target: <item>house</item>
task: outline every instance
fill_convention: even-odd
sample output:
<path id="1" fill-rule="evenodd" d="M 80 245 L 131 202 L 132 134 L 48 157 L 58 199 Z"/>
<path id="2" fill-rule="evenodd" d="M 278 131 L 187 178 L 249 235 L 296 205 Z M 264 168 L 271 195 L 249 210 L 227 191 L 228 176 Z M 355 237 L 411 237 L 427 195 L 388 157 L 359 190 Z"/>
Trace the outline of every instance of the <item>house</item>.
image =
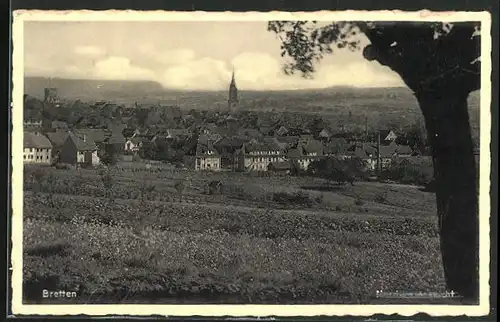
<path id="1" fill-rule="evenodd" d="M 282 149 L 285 150 L 289 149 L 291 147 L 295 146 L 299 141 L 299 137 L 297 136 L 284 136 L 282 137 L 276 137 L 276 140 Z"/>
<path id="2" fill-rule="evenodd" d="M 184 129 L 167 129 L 165 134 L 165 138 L 170 139 L 183 139 L 187 138 L 190 134 L 188 130 Z"/>
<path id="3" fill-rule="evenodd" d="M 242 128 L 238 130 L 237 135 L 249 139 L 257 139 L 261 137 L 262 137 L 262 133 L 259 130 L 251 128 Z"/>
<path id="4" fill-rule="evenodd" d="M 328 156 L 334 156 L 342 160 L 345 156 L 348 148 L 349 148 L 349 144 L 345 138 L 331 138 L 325 145 L 324 150 L 324 154 Z"/>
<path id="5" fill-rule="evenodd" d="M 241 149 L 244 143 L 247 142 L 245 139 L 238 137 L 224 137 L 214 143 L 214 147 L 219 153 L 221 157 L 221 168 L 234 168 L 236 159 L 235 152 Z"/>
<path id="6" fill-rule="evenodd" d="M 398 157 L 407 158 L 409 157 L 418 155 L 418 152 L 413 150 L 410 146 L 406 145 L 396 145 L 395 151 Z"/>
<path id="7" fill-rule="evenodd" d="M 322 143 L 316 140 L 312 140 L 304 143 L 299 143 L 288 151 L 287 155 L 288 161 L 298 164 L 301 169 L 307 170 L 310 164 L 315 161 L 322 158 L 324 156 Z"/>
<path id="8" fill-rule="evenodd" d="M 109 147 L 113 147 L 114 151 L 120 153 L 124 151 L 125 145 L 127 141 L 123 135 L 121 130 L 119 129 L 115 129 L 117 130 L 113 130 L 109 133 L 106 134 L 108 134 L 104 141 L 105 146 L 109 148 Z"/>
<path id="9" fill-rule="evenodd" d="M 275 130 L 274 134 L 277 136 L 283 136 L 287 135 L 288 131 L 284 126 L 280 126 L 279 128 Z"/>
<path id="10" fill-rule="evenodd" d="M 290 173 L 292 169 L 292 167 L 290 161 L 279 161 L 277 162 L 271 162 L 268 166 L 268 171 L 282 173 Z"/>
<path id="11" fill-rule="evenodd" d="M 103 129 L 78 129 L 74 131 L 75 135 L 82 138 L 85 137 L 89 142 L 93 142 L 100 149 L 104 148 L 105 142 L 109 134 L 107 130 Z"/>
<path id="12" fill-rule="evenodd" d="M 68 132 L 64 132 L 60 131 L 61 132 L 50 132 L 46 134 L 47 138 L 49 139 L 53 146 L 52 153 L 53 158 L 57 158 L 58 157 L 63 146 L 68 136 Z"/>
<path id="13" fill-rule="evenodd" d="M 380 141 L 383 142 L 388 142 L 395 141 L 397 138 L 397 136 L 394 131 L 390 130 L 379 130 L 380 137 Z"/>
<path id="14" fill-rule="evenodd" d="M 328 140 L 332 135 L 330 131 L 328 129 L 324 128 L 318 133 L 318 138 L 321 140 Z"/>
<path id="15" fill-rule="evenodd" d="M 271 140 L 264 140 L 260 141 L 254 140 L 244 144 L 236 153 L 237 169 L 244 171 L 268 171 L 268 165 L 272 162 L 285 161 L 285 156 L 283 151 L 277 143 Z"/>
<path id="16" fill-rule="evenodd" d="M 208 136 L 202 134 L 197 137 L 196 143 L 184 157 L 184 163 L 188 168 L 193 169 L 197 171 L 202 170 L 209 170 L 216 171 L 221 169 L 221 158 L 217 150 L 214 148 L 213 143 Z"/>
<path id="17" fill-rule="evenodd" d="M 52 145 L 48 138 L 39 133 L 24 132 L 23 147 L 24 147 L 23 154 L 23 159 L 24 163 L 51 164 L 52 160 Z"/>
<path id="18" fill-rule="evenodd" d="M 98 149 L 95 143 L 92 141 L 85 135 L 80 136 L 73 132 L 69 132 L 66 140 L 61 149 L 59 160 L 60 162 L 65 163 L 77 165 L 94 165 L 99 164 L 100 161 L 97 153 Z"/>
<path id="19" fill-rule="evenodd" d="M 124 150 L 124 152 L 132 154 L 137 154 L 144 145 L 144 142 L 151 142 L 151 140 L 144 136 L 137 136 L 130 138 L 125 141 Z"/>
<path id="20" fill-rule="evenodd" d="M 66 122 L 60 121 L 52 121 L 50 125 L 52 131 L 59 132 L 67 132 L 68 130 L 68 125 Z"/>
<path id="21" fill-rule="evenodd" d="M 42 120 L 40 119 L 26 119 L 23 121 L 23 125 L 26 127 L 42 127 Z"/>

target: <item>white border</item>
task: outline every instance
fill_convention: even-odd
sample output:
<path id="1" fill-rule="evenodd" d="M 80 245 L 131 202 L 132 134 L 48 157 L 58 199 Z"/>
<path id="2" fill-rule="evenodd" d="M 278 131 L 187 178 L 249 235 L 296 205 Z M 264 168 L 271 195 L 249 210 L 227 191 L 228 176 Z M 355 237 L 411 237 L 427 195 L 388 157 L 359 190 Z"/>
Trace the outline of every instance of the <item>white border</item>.
<path id="1" fill-rule="evenodd" d="M 244 13 L 222 12 L 177 12 L 155 11 L 143 12 L 126 10 L 92 11 L 57 11 L 22 10 L 14 12 L 13 31 L 13 66 L 12 145 L 12 264 L 12 314 L 37 315 L 106 315 L 111 314 L 122 315 L 219 316 L 337 316 L 352 315 L 367 316 L 378 314 L 410 316 L 419 313 L 424 313 L 434 316 L 454 316 L 458 315 L 479 316 L 489 314 L 490 244 L 490 178 L 491 154 L 490 150 L 491 116 L 490 112 L 491 88 L 491 15 L 487 12 L 431 12 L 426 10 L 417 12 L 387 11 L 366 11 L 270 12 L 248 12 Z M 382 21 L 481 21 L 481 49 L 480 130 L 480 248 L 480 301 L 478 306 L 422 305 L 180 305 L 145 305 L 127 304 L 103 305 L 22 305 L 22 266 L 23 162 L 22 158 L 24 73 L 23 64 L 23 21 L 216 21 L 228 21 L 310 20 L 323 21 L 361 20 Z"/>

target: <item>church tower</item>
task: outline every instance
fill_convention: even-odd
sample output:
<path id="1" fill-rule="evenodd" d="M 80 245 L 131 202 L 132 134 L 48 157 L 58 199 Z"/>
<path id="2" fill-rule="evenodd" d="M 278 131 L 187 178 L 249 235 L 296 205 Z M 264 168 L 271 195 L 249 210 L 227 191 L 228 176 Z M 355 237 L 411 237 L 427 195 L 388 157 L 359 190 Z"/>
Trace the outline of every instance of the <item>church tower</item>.
<path id="1" fill-rule="evenodd" d="M 234 70 L 233 69 L 232 79 L 229 88 L 228 108 L 229 113 L 230 113 L 234 112 L 237 107 L 238 101 L 238 90 L 236 86 Z"/>

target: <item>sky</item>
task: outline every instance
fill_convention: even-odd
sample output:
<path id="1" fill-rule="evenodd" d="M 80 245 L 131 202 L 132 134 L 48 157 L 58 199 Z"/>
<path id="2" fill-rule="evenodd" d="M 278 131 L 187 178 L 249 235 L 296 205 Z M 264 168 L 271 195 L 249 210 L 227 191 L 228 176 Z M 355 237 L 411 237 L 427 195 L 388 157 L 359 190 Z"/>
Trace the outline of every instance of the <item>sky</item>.
<path id="1" fill-rule="evenodd" d="M 282 71 L 284 60 L 280 55 L 280 42 L 274 33 L 267 31 L 266 22 L 182 22 L 64 22 L 30 21 L 24 25 L 24 71 L 26 76 L 36 76 L 87 79 L 120 80 L 144 80 L 155 81 L 167 88 L 193 90 L 226 90 L 234 68 L 238 88 L 245 90 L 283 90 L 317 88 L 336 86 L 381 87 L 404 86 L 399 76 L 388 68 L 376 62 L 369 62 L 363 58 L 361 51 L 335 50 L 318 64 L 314 79 L 304 79 L 299 75 L 287 76 Z M 360 39 L 363 43 L 367 43 L 367 39 Z"/>

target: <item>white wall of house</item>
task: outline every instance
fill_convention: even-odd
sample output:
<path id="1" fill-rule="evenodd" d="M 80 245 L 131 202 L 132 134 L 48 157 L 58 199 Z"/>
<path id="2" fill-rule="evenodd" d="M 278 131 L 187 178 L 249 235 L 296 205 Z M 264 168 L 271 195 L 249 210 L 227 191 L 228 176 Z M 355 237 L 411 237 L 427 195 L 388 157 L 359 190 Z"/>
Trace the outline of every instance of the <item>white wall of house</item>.
<path id="1" fill-rule="evenodd" d="M 138 144 L 134 144 L 132 141 L 128 140 L 125 144 L 124 149 L 126 151 L 137 151 L 139 148 Z"/>
<path id="2" fill-rule="evenodd" d="M 91 155 L 91 161 L 92 165 L 96 165 L 100 163 L 100 159 L 98 155 L 98 151 L 96 150 L 97 151 L 93 151 Z"/>
<path id="3" fill-rule="evenodd" d="M 266 155 L 255 154 L 251 155 L 244 155 L 244 168 L 250 171 L 268 171 L 268 167 L 271 162 L 275 162 L 284 161 L 284 157 L 280 155 L 276 154 Z"/>
<path id="4" fill-rule="evenodd" d="M 216 156 L 210 156 L 206 157 L 197 157 L 196 159 L 195 166 L 195 170 L 220 170 L 220 157 Z"/>
<path id="5" fill-rule="evenodd" d="M 24 148 L 23 155 L 23 159 L 24 163 L 34 163 L 47 164 L 51 164 L 52 160 L 52 149 L 50 148 Z"/>

